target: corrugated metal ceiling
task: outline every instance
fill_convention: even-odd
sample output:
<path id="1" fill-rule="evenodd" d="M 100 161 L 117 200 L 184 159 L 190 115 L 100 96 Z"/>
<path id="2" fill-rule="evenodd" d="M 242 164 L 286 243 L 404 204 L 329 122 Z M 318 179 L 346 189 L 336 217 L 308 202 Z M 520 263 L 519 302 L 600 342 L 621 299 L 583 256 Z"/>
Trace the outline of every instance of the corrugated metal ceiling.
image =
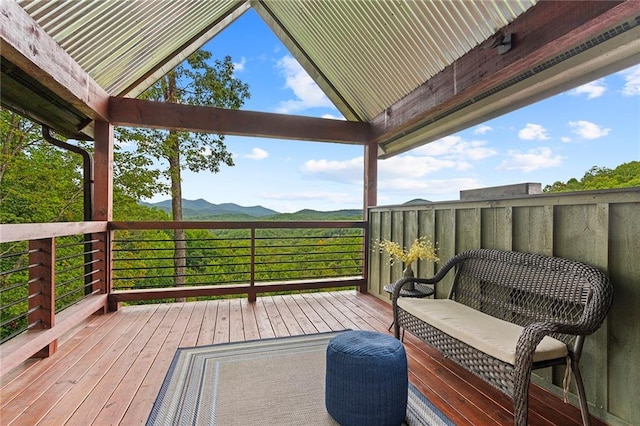
<path id="1" fill-rule="evenodd" d="M 368 120 L 380 113 L 492 35 L 533 5 L 535 1 L 356 1 L 331 0 L 295 2 L 291 1 L 264 0 L 264 7 L 283 27 L 312 63 L 351 107 L 358 118 Z"/>
<path id="2" fill-rule="evenodd" d="M 20 0 L 19 4 L 108 92 L 114 95 L 136 95 L 253 5 L 275 32 L 347 117 L 353 119 L 368 120 L 374 117 L 472 49 L 535 4 L 536 0 L 422 1 L 383 1 L 349 0 L 240 2 L 233 0 L 126 1 L 122 0 L 80 1 Z"/>
<path id="3" fill-rule="evenodd" d="M 221 29 L 215 26 L 225 27 L 229 22 L 224 20 L 226 16 L 247 5 L 233 0 L 203 1 L 199 0 L 146 1 L 134 0 L 66 1 L 20 0 L 20 4 L 57 43 L 63 48 L 111 95 L 125 94 L 136 82 L 146 77 L 162 64 L 172 63 L 171 68 L 178 64 L 171 61 L 175 56 L 183 61 L 185 49 L 189 53 L 200 47 Z"/>

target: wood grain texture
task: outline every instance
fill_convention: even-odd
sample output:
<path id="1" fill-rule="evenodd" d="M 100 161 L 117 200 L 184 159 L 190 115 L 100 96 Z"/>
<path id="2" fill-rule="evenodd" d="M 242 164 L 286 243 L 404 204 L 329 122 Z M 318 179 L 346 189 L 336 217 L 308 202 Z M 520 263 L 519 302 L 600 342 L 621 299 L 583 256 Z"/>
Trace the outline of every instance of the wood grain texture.
<path id="1" fill-rule="evenodd" d="M 248 303 L 243 299 L 132 306 L 125 306 L 119 311 L 89 318 L 62 338 L 59 350 L 55 356 L 26 364 L 17 369 L 17 373 L 3 376 L 0 388 L 2 424 L 39 424 L 100 425 L 111 424 L 127 425 L 145 423 L 175 352 L 178 347 L 210 344 L 215 338 L 222 343 L 241 337 L 239 330 L 244 330 L 246 340 L 252 340 L 258 330 L 262 338 L 271 338 L 276 335 L 309 334 L 317 331 L 342 330 L 346 328 L 374 330 L 385 333 L 391 320 L 391 310 L 389 304 L 372 296 L 349 291 L 286 295 L 261 298 L 255 303 Z M 509 425 L 513 423 L 509 398 L 491 388 L 408 333 L 404 341 L 408 357 L 410 381 L 458 425 Z M 531 386 L 531 421 L 537 425 L 578 425 L 580 420 L 579 410 L 535 386 Z M 594 420 L 594 426 L 602 426 L 601 422 Z"/>
<path id="2" fill-rule="evenodd" d="M 363 145 L 369 141 L 370 127 L 368 123 L 261 112 L 241 110 L 232 110 L 206 106 L 200 106 L 148 101 L 128 98 L 113 97 L 110 101 L 110 118 L 113 125 L 197 132 L 256 137 L 264 137 L 305 141 L 319 141 Z"/>

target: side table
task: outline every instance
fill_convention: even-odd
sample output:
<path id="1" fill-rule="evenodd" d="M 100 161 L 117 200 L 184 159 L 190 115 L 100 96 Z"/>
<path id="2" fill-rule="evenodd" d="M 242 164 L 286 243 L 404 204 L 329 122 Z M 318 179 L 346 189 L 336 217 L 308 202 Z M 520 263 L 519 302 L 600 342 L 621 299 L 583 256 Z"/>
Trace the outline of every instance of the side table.
<path id="1" fill-rule="evenodd" d="M 414 284 L 414 289 L 410 289 L 402 288 L 398 297 L 422 298 L 434 295 L 434 291 L 433 287 L 423 284 Z M 391 283 L 384 286 L 383 290 L 388 293 L 391 299 L 395 283 Z M 393 321 L 387 330 L 390 331 L 394 325 Z"/>

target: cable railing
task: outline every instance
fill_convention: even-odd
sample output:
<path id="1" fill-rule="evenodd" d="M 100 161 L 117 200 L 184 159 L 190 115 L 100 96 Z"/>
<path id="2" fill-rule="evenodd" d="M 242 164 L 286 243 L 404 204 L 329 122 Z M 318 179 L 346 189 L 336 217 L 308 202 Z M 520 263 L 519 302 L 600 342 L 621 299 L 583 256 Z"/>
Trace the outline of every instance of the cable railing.
<path id="1" fill-rule="evenodd" d="M 33 224 L 29 225 L 2 225 L 2 239 L 0 246 L 0 343 L 4 343 L 27 331 L 52 329 L 56 325 L 55 316 L 92 295 L 99 293 L 106 293 L 106 223 Z M 84 227 L 90 232 L 97 229 L 103 231 L 98 233 L 82 233 Z"/>
<path id="2" fill-rule="evenodd" d="M 257 293 L 305 289 L 360 286 L 364 284 L 365 266 L 365 227 L 363 222 L 171 222 L 123 223 L 111 223 L 114 233 L 112 244 L 112 287 L 116 301 L 145 300 L 142 295 L 146 294 L 151 298 L 169 298 L 181 287 L 190 287 L 188 296 L 199 297 L 226 294 L 247 293 L 251 300 Z M 184 229 L 186 238 L 180 239 L 174 237 L 174 229 Z M 177 246 L 185 247 L 181 251 Z"/>
<path id="3" fill-rule="evenodd" d="M 0 273 L 0 344 L 27 330 L 29 309 L 28 303 L 30 295 L 29 290 L 30 281 L 29 276 L 29 271 L 38 265 L 28 263 L 31 251 L 27 249 L 27 242 L 4 244 L 0 258 L 2 269 Z M 39 295 L 35 293 L 34 297 Z"/>

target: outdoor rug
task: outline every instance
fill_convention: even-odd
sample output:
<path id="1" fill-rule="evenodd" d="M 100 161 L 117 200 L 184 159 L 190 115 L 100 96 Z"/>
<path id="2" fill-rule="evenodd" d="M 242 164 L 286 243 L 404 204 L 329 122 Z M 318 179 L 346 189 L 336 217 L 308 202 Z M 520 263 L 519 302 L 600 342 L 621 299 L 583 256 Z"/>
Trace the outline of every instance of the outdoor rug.
<path id="1" fill-rule="evenodd" d="M 326 411 L 324 402 L 326 350 L 329 340 L 338 333 L 321 333 L 310 335 L 279 338 L 178 349 L 147 421 L 147 425 L 246 425 L 337 425 Z M 410 384 L 406 425 L 454 425 L 451 421 L 434 407 L 417 389 Z"/>

